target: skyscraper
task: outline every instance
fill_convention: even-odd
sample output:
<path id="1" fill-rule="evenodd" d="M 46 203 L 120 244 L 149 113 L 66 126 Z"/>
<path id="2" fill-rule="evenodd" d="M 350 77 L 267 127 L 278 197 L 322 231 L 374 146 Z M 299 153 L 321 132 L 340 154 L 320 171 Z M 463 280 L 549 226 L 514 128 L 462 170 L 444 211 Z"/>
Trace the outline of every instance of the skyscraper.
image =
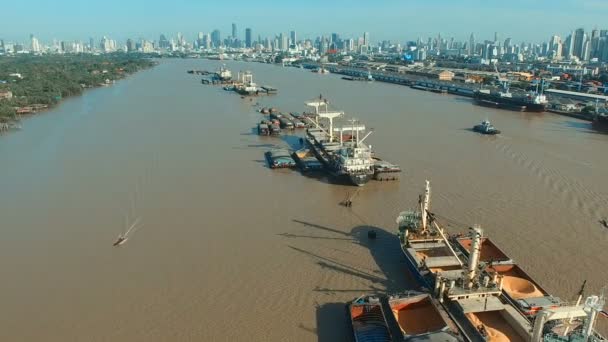
<path id="1" fill-rule="evenodd" d="M 245 45 L 247 48 L 251 48 L 252 46 L 252 29 L 250 28 L 246 28 L 245 33 Z"/>
<path id="2" fill-rule="evenodd" d="M 469 56 L 471 56 L 475 54 L 476 50 L 476 45 L 474 33 L 471 33 L 469 40 L 468 53 Z"/>
<path id="3" fill-rule="evenodd" d="M 563 45 L 562 52 L 562 54 L 566 56 L 568 58 L 566 59 L 571 59 L 573 55 L 574 45 L 574 32 L 572 32 L 566 39 Z"/>
<path id="4" fill-rule="evenodd" d="M 214 47 L 220 47 L 221 45 L 221 40 L 220 31 L 216 29 L 217 30 L 213 30 L 211 34 L 211 43 L 212 43 Z"/>
<path id="5" fill-rule="evenodd" d="M 32 34 L 30 35 L 31 43 L 31 51 L 35 53 L 41 52 L 40 51 L 40 45 L 38 39 Z"/>
<path id="6" fill-rule="evenodd" d="M 164 49 L 166 49 L 170 47 L 170 43 L 169 41 L 164 34 L 161 34 L 159 40 L 159 48 Z"/>
<path id="7" fill-rule="evenodd" d="M 235 23 L 232 23 L 232 38 L 236 39 L 237 37 L 237 27 Z"/>
<path id="8" fill-rule="evenodd" d="M 583 52 L 586 40 L 586 36 L 583 28 L 580 28 L 575 31 L 572 39 L 573 41 L 573 52 L 571 52 L 571 55 L 573 55 L 582 59 L 584 51 Z"/>
<path id="9" fill-rule="evenodd" d="M 290 34 L 291 44 L 295 46 L 297 43 L 297 37 L 296 32 L 297 31 L 293 30 L 289 32 L 291 33 Z"/>
<path id="10" fill-rule="evenodd" d="M 369 46 L 370 43 L 369 38 L 369 32 L 364 32 L 363 39 L 363 45 L 368 46 Z"/>
<path id="11" fill-rule="evenodd" d="M 287 34 L 280 33 L 279 38 L 279 47 L 278 45 L 279 50 L 283 51 L 287 51 L 289 47 L 288 42 L 288 38 Z"/>
<path id="12" fill-rule="evenodd" d="M 132 52 L 136 51 L 135 43 L 132 39 L 128 38 L 126 42 L 127 52 Z"/>

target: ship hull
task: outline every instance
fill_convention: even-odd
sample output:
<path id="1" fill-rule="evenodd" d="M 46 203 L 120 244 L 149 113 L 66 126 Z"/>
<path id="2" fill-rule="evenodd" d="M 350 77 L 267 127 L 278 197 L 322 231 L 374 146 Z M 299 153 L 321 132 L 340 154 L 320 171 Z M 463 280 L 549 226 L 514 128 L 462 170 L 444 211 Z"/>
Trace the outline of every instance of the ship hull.
<path id="1" fill-rule="evenodd" d="M 498 95 L 481 93 L 477 92 L 474 95 L 474 100 L 476 104 L 483 106 L 492 107 L 511 110 L 519 111 L 536 112 L 544 112 L 546 109 L 546 104 L 542 104 L 534 103 L 527 101 L 526 98 L 516 97 L 510 98 L 502 97 Z"/>
<path id="2" fill-rule="evenodd" d="M 347 177 L 349 182 L 354 185 L 357 186 L 362 186 L 364 185 L 372 178 L 373 174 L 348 174 Z"/>
<path id="3" fill-rule="evenodd" d="M 338 183 L 342 184 L 358 186 L 362 186 L 366 184 L 373 176 L 373 172 L 361 174 L 351 174 L 338 171 L 321 151 L 321 148 L 316 145 L 312 139 L 307 138 L 306 141 L 309 148 L 325 169 Z"/>

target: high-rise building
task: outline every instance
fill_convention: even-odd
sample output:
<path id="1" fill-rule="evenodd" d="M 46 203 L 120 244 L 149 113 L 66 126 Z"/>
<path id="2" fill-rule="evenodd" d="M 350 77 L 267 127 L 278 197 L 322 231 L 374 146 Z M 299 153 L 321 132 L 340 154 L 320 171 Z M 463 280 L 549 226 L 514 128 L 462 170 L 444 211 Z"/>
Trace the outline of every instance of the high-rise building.
<path id="1" fill-rule="evenodd" d="M 580 59 L 584 61 L 589 61 L 591 54 L 591 45 L 589 40 L 585 39 L 583 43 L 583 47 L 581 53 Z"/>
<path id="2" fill-rule="evenodd" d="M 331 42 L 333 43 L 337 43 L 339 40 L 339 34 L 337 33 L 332 33 L 331 36 Z"/>
<path id="3" fill-rule="evenodd" d="M 553 47 L 553 58 L 557 60 L 561 60 L 562 59 L 562 55 L 563 47 L 561 42 L 557 42 Z"/>
<path id="4" fill-rule="evenodd" d="M 163 49 L 167 49 L 170 48 L 170 43 L 169 41 L 164 34 L 161 34 L 159 40 L 159 48 Z"/>
<path id="5" fill-rule="evenodd" d="M 132 52 L 136 51 L 136 48 L 135 43 L 132 39 L 128 38 L 126 42 L 127 52 Z"/>
<path id="6" fill-rule="evenodd" d="M 575 30 L 572 40 L 573 50 L 571 53 L 571 55 L 575 56 L 581 59 L 583 59 L 584 48 L 586 39 L 586 35 L 584 29 L 582 28 L 578 28 L 580 29 Z"/>
<path id="7" fill-rule="evenodd" d="M 32 34 L 30 35 L 31 43 L 31 51 L 35 53 L 41 52 L 40 51 L 40 45 L 38 39 Z"/>
<path id="8" fill-rule="evenodd" d="M 297 37 L 296 32 L 297 31 L 294 30 L 290 31 L 290 36 L 291 44 L 295 46 L 296 44 L 297 46 Z"/>
<path id="9" fill-rule="evenodd" d="M 353 51 L 355 50 L 354 43 L 354 39 L 350 38 L 349 37 L 348 42 L 346 45 L 348 51 L 351 52 L 349 51 Z"/>
<path id="10" fill-rule="evenodd" d="M 498 45 L 500 44 L 499 40 L 499 36 L 498 32 L 495 32 L 494 35 L 494 45 Z"/>
<path id="11" fill-rule="evenodd" d="M 475 37 L 473 33 L 472 32 L 469 38 L 468 54 L 469 56 L 473 56 L 476 52 L 476 46 Z"/>
<path id="12" fill-rule="evenodd" d="M 216 48 L 221 46 L 221 39 L 220 32 L 217 28 L 216 30 L 212 31 L 211 36 L 211 42 L 214 48 L 215 46 Z"/>
<path id="13" fill-rule="evenodd" d="M 363 45 L 368 46 L 369 46 L 370 42 L 369 32 L 364 32 L 363 39 Z"/>
<path id="14" fill-rule="evenodd" d="M 93 38 L 91 36 L 89 39 L 89 51 L 93 52 L 95 49 L 95 43 Z"/>
<path id="15" fill-rule="evenodd" d="M 209 49 L 211 46 L 211 39 L 209 34 L 204 34 L 203 37 L 202 43 L 202 47 L 205 49 Z"/>
<path id="16" fill-rule="evenodd" d="M 245 44 L 246 48 L 250 48 L 253 46 L 252 37 L 252 29 L 250 28 L 246 28 L 245 33 Z"/>
<path id="17" fill-rule="evenodd" d="M 237 39 L 237 27 L 235 23 L 232 23 L 232 38 Z"/>

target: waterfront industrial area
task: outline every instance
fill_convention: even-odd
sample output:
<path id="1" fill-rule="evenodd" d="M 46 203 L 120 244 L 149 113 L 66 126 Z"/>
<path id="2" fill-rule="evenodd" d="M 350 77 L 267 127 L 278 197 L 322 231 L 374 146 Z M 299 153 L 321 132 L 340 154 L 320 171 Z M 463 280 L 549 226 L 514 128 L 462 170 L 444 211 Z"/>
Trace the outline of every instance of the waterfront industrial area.
<path id="1" fill-rule="evenodd" d="M 555 34 L 546 42 L 516 42 L 497 33 L 480 42 L 473 33 L 466 42 L 442 35 L 401 42 L 371 41 L 369 31 L 351 39 L 335 33 L 299 39 L 296 30 L 256 40 L 250 27 L 242 38 L 234 23 L 231 35 L 222 39 L 219 29 L 190 40 L 183 35 L 119 42 L 104 36 L 101 40 L 41 42 L 32 34 L 27 44 L 0 40 L 0 214 L 3 237 L 0 241 L 0 270 L 8 276 L 0 284 L 5 309 L 0 314 L 0 341 L 182 341 L 526 342 L 605 342 L 608 335 L 608 184 L 605 180 L 608 161 L 601 152 L 608 146 L 608 30 L 574 30 L 563 38 Z"/>

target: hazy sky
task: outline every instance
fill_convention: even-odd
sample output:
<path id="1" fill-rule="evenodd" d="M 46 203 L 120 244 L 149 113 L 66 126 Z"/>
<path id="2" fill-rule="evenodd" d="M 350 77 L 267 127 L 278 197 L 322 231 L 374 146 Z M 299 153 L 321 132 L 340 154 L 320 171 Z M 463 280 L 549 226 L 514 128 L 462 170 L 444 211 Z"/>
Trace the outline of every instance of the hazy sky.
<path id="1" fill-rule="evenodd" d="M 181 31 L 189 41 L 199 32 L 209 32 L 215 28 L 220 29 L 223 38 L 230 34 L 232 22 L 236 23 L 242 40 L 245 27 L 251 27 L 256 38 L 259 33 L 263 37 L 295 29 L 299 38 L 313 38 L 318 35 L 336 32 L 345 37 L 358 37 L 368 30 L 372 41 L 387 39 L 401 42 L 419 37 L 436 36 L 439 32 L 446 37 L 454 36 L 458 40 L 468 39 L 470 33 L 475 32 L 477 39 L 493 39 L 494 30 L 499 32 L 501 40 L 510 36 L 516 41 L 545 41 L 553 34 L 564 35 L 578 27 L 608 29 L 608 0 L 374 0 L 305 0 L 301 1 L 239 0 L 168 0 L 7 0 L 0 23 L 0 39 L 28 41 L 30 32 L 45 41 L 55 38 L 62 40 L 85 40 L 89 37 L 98 38 L 103 35 L 116 39 L 136 38 L 158 39 L 160 32 L 172 36 Z"/>

